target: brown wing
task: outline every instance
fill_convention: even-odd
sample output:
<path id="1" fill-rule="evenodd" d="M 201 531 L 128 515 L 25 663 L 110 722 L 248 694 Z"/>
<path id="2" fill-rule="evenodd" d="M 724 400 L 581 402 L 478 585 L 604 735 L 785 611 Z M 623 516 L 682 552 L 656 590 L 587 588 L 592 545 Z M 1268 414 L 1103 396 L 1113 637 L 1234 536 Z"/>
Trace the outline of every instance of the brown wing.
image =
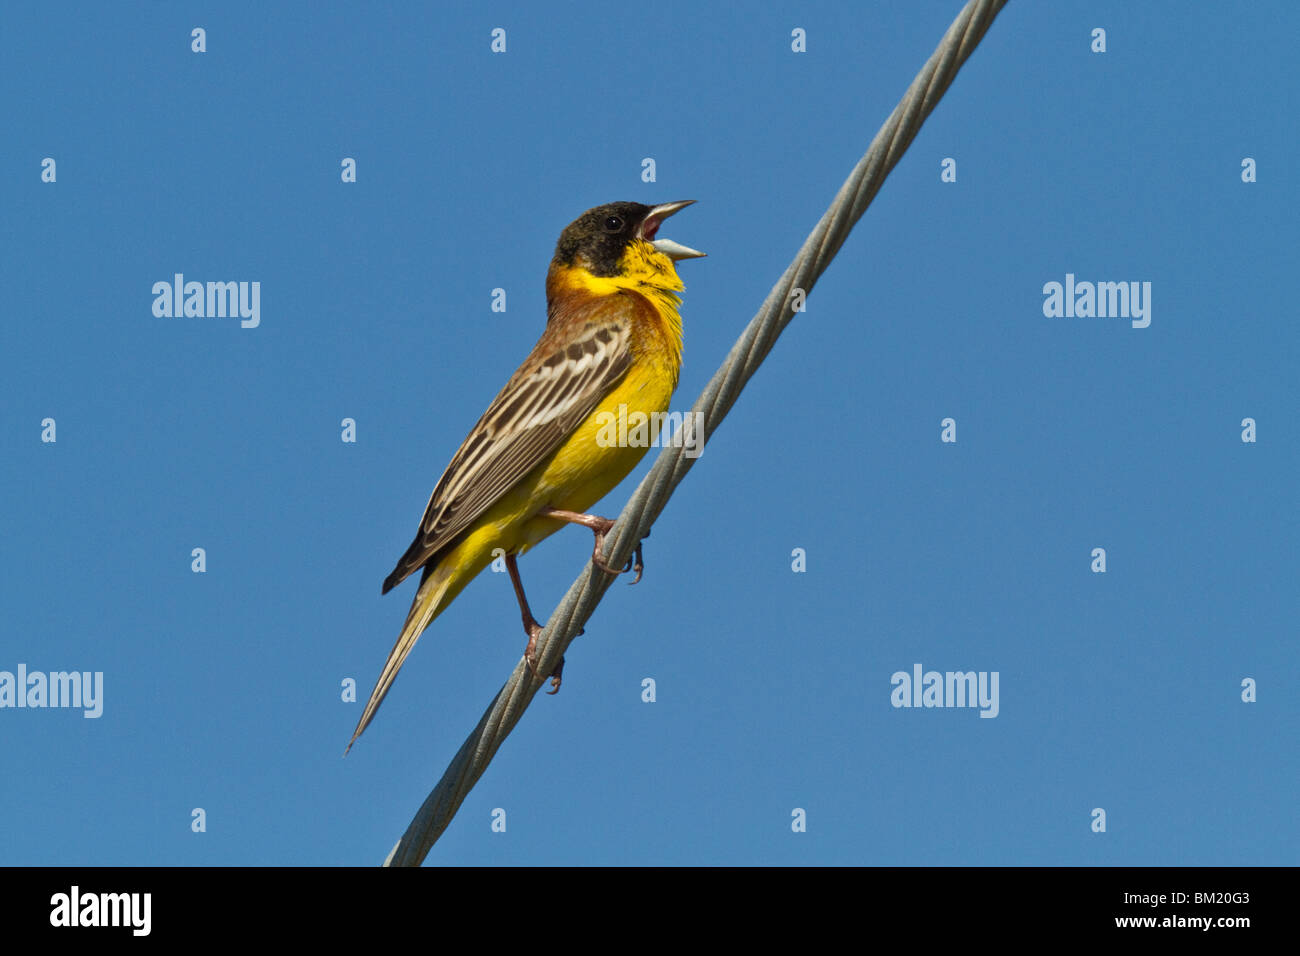
<path id="1" fill-rule="evenodd" d="M 541 462 L 551 455 L 625 375 L 631 363 L 629 340 L 636 309 L 645 306 L 634 296 L 616 295 L 595 300 L 561 322 L 552 322 L 529 356 L 498 395 L 459 448 L 433 490 L 416 537 L 382 587 L 385 594 L 454 541 Z"/>

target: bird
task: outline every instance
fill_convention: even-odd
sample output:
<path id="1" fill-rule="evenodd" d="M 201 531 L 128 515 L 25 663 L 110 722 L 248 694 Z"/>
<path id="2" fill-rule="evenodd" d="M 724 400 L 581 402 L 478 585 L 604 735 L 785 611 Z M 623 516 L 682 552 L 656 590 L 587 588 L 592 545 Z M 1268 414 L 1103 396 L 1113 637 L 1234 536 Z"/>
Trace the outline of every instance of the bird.
<path id="1" fill-rule="evenodd" d="M 535 643 L 542 629 L 531 613 L 518 570 L 517 557 L 569 523 L 594 531 L 593 562 L 604 573 L 642 572 L 640 544 L 624 569 L 609 568 L 601 559 L 602 542 L 615 521 L 586 512 L 629 474 L 646 452 L 645 443 L 612 443 L 600 434 L 610 415 L 665 412 L 678 382 L 683 349 L 680 293 L 684 288 L 675 263 L 706 254 L 657 235 L 661 222 L 696 201 L 685 200 L 653 205 L 618 201 L 588 209 L 561 232 L 546 278 L 547 322 L 542 336 L 462 442 L 431 493 L 414 540 L 383 583 L 384 595 L 419 570 L 420 583 L 396 642 L 386 660 L 344 755 L 370 724 L 421 633 L 498 554 L 504 556 L 528 639 L 523 659 L 536 672 Z M 559 690 L 563 659 L 550 677 L 553 693 Z"/>

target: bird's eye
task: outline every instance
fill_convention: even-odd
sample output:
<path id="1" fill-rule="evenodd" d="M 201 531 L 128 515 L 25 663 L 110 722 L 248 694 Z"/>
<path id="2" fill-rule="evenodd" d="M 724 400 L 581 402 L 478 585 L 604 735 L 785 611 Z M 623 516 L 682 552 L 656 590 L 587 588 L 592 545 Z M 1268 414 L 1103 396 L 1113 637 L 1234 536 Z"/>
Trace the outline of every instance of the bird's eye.
<path id="1" fill-rule="evenodd" d="M 615 215 L 611 215 L 605 219 L 603 224 L 604 230 L 608 233 L 618 233 L 623 229 L 624 223 L 622 218 Z"/>

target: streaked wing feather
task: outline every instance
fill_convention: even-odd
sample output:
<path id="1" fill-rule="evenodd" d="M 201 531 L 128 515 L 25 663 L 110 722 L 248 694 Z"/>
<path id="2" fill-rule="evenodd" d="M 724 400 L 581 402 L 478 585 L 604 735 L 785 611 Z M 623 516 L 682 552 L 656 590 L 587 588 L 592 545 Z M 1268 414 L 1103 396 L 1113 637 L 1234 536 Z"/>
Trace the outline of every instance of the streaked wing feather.
<path id="1" fill-rule="evenodd" d="M 539 362 L 532 355 L 502 389 L 461 446 L 431 494 L 417 536 L 383 586 L 386 593 L 461 534 L 542 461 L 552 454 L 624 376 L 632 362 L 629 350 L 631 311 L 638 306 L 633 297 L 619 297 L 623 302 L 604 300 L 598 321 L 589 322 L 578 337 L 566 343 L 548 330 L 533 353 L 546 352 Z"/>

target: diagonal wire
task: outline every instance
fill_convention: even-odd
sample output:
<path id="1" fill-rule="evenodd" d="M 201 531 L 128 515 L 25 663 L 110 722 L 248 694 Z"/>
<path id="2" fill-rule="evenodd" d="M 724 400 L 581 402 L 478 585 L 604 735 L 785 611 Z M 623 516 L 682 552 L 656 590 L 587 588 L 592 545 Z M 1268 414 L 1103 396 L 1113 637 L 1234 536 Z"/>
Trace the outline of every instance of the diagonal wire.
<path id="1" fill-rule="evenodd" d="M 703 412 L 704 440 L 716 429 L 793 317 L 792 290 L 810 291 L 954 79 L 959 68 L 972 53 L 1007 0 L 969 0 L 850 175 L 827 210 L 694 405 L 690 417 Z M 534 675 L 521 660 L 388 856 L 385 866 L 420 865 L 545 680 Z M 612 568 L 623 565 L 664 508 L 672 492 L 696 461 L 678 442 L 663 449 L 650 472 L 633 493 L 606 541 L 604 559 Z M 550 674 L 614 580 L 588 564 L 554 611 L 537 643 L 538 675 Z"/>

